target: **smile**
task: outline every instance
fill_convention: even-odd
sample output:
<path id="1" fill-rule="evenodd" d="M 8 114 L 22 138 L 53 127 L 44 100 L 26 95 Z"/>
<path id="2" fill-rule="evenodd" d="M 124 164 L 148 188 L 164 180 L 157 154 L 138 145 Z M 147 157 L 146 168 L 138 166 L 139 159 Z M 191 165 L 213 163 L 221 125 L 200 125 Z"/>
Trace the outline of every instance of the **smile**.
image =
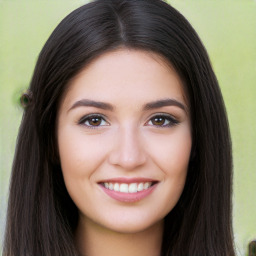
<path id="1" fill-rule="evenodd" d="M 127 184 L 129 183 L 117 183 L 105 182 L 101 184 L 107 189 L 112 190 L 117 192 L 126 193 L 136 193 L 145 190 L 149 189 L 152 186 L 153 182 L 147 182 L 133 183 Z"/>
<path id="2" fill-rule="evenodd" d="M 100 186 L 105 193 L 113 199 L 121 202 L 128 203 L 134 203 L 139 201 L 150 195 L 155 189 L 157 186 L 159 182 L 157 181 L 148 180 L 144 179 L 129 179 L 131 180 L 123 179 L 124 180 L 117 179 L 115 180 L 107 181 L 103 181 L 99 183 Z"/>

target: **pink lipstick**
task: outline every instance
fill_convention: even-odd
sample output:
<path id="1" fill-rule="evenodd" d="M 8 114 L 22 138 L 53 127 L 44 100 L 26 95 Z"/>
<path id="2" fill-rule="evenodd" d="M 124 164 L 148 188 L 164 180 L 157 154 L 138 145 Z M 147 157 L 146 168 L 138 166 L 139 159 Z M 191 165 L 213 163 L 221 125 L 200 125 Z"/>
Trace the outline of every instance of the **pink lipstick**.
<path id="1" fill-rule="evenodd" d="M 106 180 L 99 183 L 99 184 L 104 192 L 109 196 L 114 199 L 123 202 L 136 202 L 141 200 L 151 194 L 155 188 L 157 184 L 157 182 L 155 181 L 143 178 L 114 178 L 116 179 Z"/>

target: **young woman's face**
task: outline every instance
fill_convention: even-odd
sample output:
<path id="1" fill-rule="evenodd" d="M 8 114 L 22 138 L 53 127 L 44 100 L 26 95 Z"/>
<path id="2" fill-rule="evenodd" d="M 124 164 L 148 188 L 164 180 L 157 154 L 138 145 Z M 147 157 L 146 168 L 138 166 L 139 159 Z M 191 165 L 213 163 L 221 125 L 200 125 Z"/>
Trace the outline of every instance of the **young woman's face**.
<path id="1" fill-rule="evenodd" d="M 191 128 L 188 104 L 178 75 L 161 57 L 155 54 L 136 50 L 121 49 L 102 55 L 87 66 L 72 81 L 61 103 L 58 115 L 58 145 L 62 170 L 66 187 L 79 212 L 80 224 L 94 223 L 99 227 L 121 232 L 137 232 L 162 222 L 163 218 L 173 209 L 179 199 L 184 187 L 190 155 L 192 141 L 191 136 Z"/>

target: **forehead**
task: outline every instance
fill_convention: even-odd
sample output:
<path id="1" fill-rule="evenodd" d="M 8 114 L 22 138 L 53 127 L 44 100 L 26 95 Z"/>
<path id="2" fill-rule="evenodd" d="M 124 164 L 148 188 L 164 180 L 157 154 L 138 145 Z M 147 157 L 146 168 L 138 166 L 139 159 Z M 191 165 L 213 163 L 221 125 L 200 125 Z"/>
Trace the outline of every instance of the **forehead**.
<path id="1" fill-rule="evenodd" d="M 123 103 L 132 104 L 141 101 L 153 101 L 157 98 L 163 98 L 172 97 L 186 103 L 186 97 L 181 79 L 170 63 L 161 56 L 155 53 L 146 51 L 122 48 L 117 50 L 105 53 L 95 59 L 83 68 L 83 70 L 74 77 L 70 82 L 67 90 L 63 98 L 62 103 L 69 104 L 73 101 L 83 98 L 91 98 L 102 101 L 113 102 L 123 100 Z"/>

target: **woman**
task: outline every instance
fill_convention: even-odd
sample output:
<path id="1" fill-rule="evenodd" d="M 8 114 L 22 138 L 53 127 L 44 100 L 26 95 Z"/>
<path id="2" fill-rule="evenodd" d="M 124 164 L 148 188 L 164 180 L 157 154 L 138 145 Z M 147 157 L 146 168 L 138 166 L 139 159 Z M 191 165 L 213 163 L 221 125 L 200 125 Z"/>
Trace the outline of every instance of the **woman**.
<path id="1" fill-rule="evenodd" d="M 4 249 L 4 255 L 132 255 L 234 255 L 231 219 L 231 191 L 232 163 L 230 138 L 223 100 L 206 52 L 196 33 L 186 19 L 168 4 L 159 0 L 98 0 L 79 8 L 66 17 L 56 28 L 41 51 L 28 92 L 22 97 L 25 111 L 20 129 L 13 166 Z"/>

